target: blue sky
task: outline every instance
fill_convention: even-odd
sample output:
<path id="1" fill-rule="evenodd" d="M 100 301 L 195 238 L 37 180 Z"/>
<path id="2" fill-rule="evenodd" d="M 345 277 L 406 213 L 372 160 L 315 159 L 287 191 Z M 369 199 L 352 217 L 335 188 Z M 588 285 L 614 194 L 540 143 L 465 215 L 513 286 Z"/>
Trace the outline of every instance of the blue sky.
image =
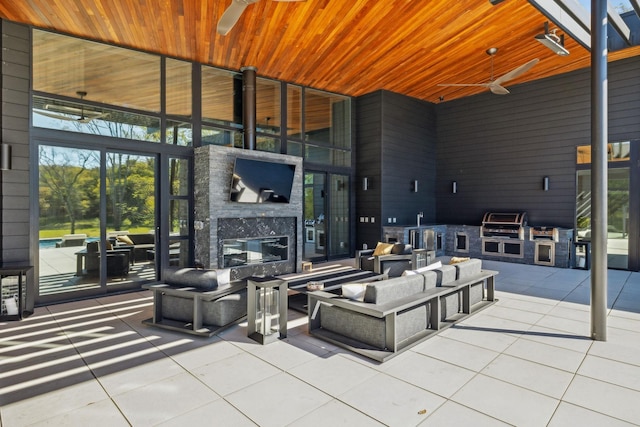
<path id="1" fill-rule="evenodd" d="M 624 10 L 632 10 L 632 8 L 628 0 L 609 0 L 609 4 L 610 4 L 615 7 L 618 11 L 618 12 L 622 12 Z M 578 0 L 578 1 L 586 10 L 590 12 L 591 8 L 591 0 Z"/>

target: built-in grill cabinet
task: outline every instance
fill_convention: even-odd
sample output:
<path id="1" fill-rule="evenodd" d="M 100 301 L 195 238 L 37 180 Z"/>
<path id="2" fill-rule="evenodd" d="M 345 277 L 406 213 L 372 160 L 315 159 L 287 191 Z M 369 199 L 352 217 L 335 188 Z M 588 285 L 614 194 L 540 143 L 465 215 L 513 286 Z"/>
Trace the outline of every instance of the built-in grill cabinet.
<path id="1" fill-rule="evenodd" d="M 555 264 L 555 246 L 559 239 L 559 231 L 556 227 L 536 226 L 532 226 L 530 229 L 530 240 L 535 242 L 535 246 L 534 263 L 539 265 L 554 266 Z"/>
<path id="2" fill-rule="evenodd" d="M 524 255 L 524 243 L 525 233 L 524 229 L 527 224 L 527 219 L 526 212 L 514 213 L 500 213 L 488 212 L 484 214 L 481 228 L 482 250 L 482 255 L 491 255 L 522 258 Z"/>

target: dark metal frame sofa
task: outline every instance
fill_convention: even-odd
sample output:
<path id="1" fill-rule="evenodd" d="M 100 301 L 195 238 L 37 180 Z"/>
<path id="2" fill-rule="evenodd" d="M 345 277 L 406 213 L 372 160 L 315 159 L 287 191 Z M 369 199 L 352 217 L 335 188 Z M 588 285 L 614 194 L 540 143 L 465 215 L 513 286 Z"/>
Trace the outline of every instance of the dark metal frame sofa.
<path id="1" fill-rule="evenodd" d="M 128 234 L 115 236 L 115 244 L 117 248 L 118 243 L 133 247 L 132 254 L 134 262 L 138 262 L 151 260 L 147 251 L 155 249 L 155 233 L 146 233 L 132 234 Z"/>
<path id="2" fill-rule="evenodd" d="M 436 269 L 425 271 L 416 270 L 399 277 L 367 284 L 362 301 L 346 299 L 340 295 L 321 291 L 308 292 L 309 334 L 378 361 L 383 362 L 494 302 L 495 271 L 481 270 L 481 260 L 474 259 L 454 265 L 443 265 Z"/>
<path id="3" fill-rule="evenodd" d="M 378 243 L 377 249 L 368 249 L 356 251 L 356 261 L 359 269 L 364 270 L 373 271 L 380 274 L 386 273 L 389 277 L 400 277 L 405 270 L 412 270 L 424 266 L 430 263 L 432 254 L 424 249 L 415 249 L 409 244 L 394 243 L 390 244 Z M 386 253 L 377 254 L 378 247 L 382 245 L 388 245 Z"/>
<path id="4" fill-rule="evenodd" d="M 153 292 L 153 317 L 143 321 L 143 323 L 164 328 L 202 336 L 210 336 L 246 317 L 247 313 L 247 303 L 246 280 L 229 282 L 229 269 L 214 270 L 191 268 L 180 268 L 170 267 L 163 270 L 163 284 L 142 285 Z"/>

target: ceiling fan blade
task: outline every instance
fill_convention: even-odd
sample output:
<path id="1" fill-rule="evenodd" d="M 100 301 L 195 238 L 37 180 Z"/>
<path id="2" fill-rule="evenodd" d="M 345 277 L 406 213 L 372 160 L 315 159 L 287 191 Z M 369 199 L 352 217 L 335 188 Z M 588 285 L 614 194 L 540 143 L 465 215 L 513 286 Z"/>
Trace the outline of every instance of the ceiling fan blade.
<path id="1" fill-rule="evenodd" d="M 63 114 L 65 113 L 59 113 L 61 114 L 35 109 L 33 111 L 38 114 L 48 117 L 60 120 L 73 121 L 78 121 L 78 118 L 65 115 Z"/>
<path id="2" fill-rule="evenodd" d="M 510 93 L 507 89 L 500 85 L 495 82 L 491 82 L 488 86 L 490 90 L 493 94 L 501 95 L 505 95 Z"/>
<path id="3" fill-rule="evenodd" d="M 57 113 L 36 109 L 32 110 L 38 114 L 55 119 L 59 120 L 72 121 L 81 123 L 85 124 L 90 122 L 98 118 L 105 116 L 105 113 L 96 114 L 92 114 L 83 116 L 77 115 L 80 117 L 73 117 L 73 115 L 65 115 L 68 114 L 73 114 L 71 113 Z"/>
<path id="4" fill-rule="evenodd" d="M 240 18 L 246 8 L 250 4 L 255 3 L 260 0 L 233 0 L 229 6 L 222 15 L 218 23 L 217 28 L 217 32 L 222 35 L 227 35 L 234 26 Z"/>
<path id="5" fill-rule="evenodd" d="M 528 62 L 509 72 L 498 78 L 493 82 L 498 85 L 499 85 L 520 76 L 526 72 L 539 62 L 539 59 L 536 58 Z"/>

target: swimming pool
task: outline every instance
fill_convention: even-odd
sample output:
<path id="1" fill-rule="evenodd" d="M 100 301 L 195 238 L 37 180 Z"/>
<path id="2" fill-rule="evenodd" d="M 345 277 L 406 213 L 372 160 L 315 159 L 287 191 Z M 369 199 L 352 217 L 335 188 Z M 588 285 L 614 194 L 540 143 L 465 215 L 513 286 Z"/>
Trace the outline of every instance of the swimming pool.
<path id="1" fill-rule="evenodd" d="M 62 238 L 44 238 L 39 240 L 39 249 L 54 249 L 56 248 L 56 244 L 62 242 Z M 86 239 L 86 242 L 90 242 L 99 240 L 99 238 L 94 238 L 90 237 Z"/>

